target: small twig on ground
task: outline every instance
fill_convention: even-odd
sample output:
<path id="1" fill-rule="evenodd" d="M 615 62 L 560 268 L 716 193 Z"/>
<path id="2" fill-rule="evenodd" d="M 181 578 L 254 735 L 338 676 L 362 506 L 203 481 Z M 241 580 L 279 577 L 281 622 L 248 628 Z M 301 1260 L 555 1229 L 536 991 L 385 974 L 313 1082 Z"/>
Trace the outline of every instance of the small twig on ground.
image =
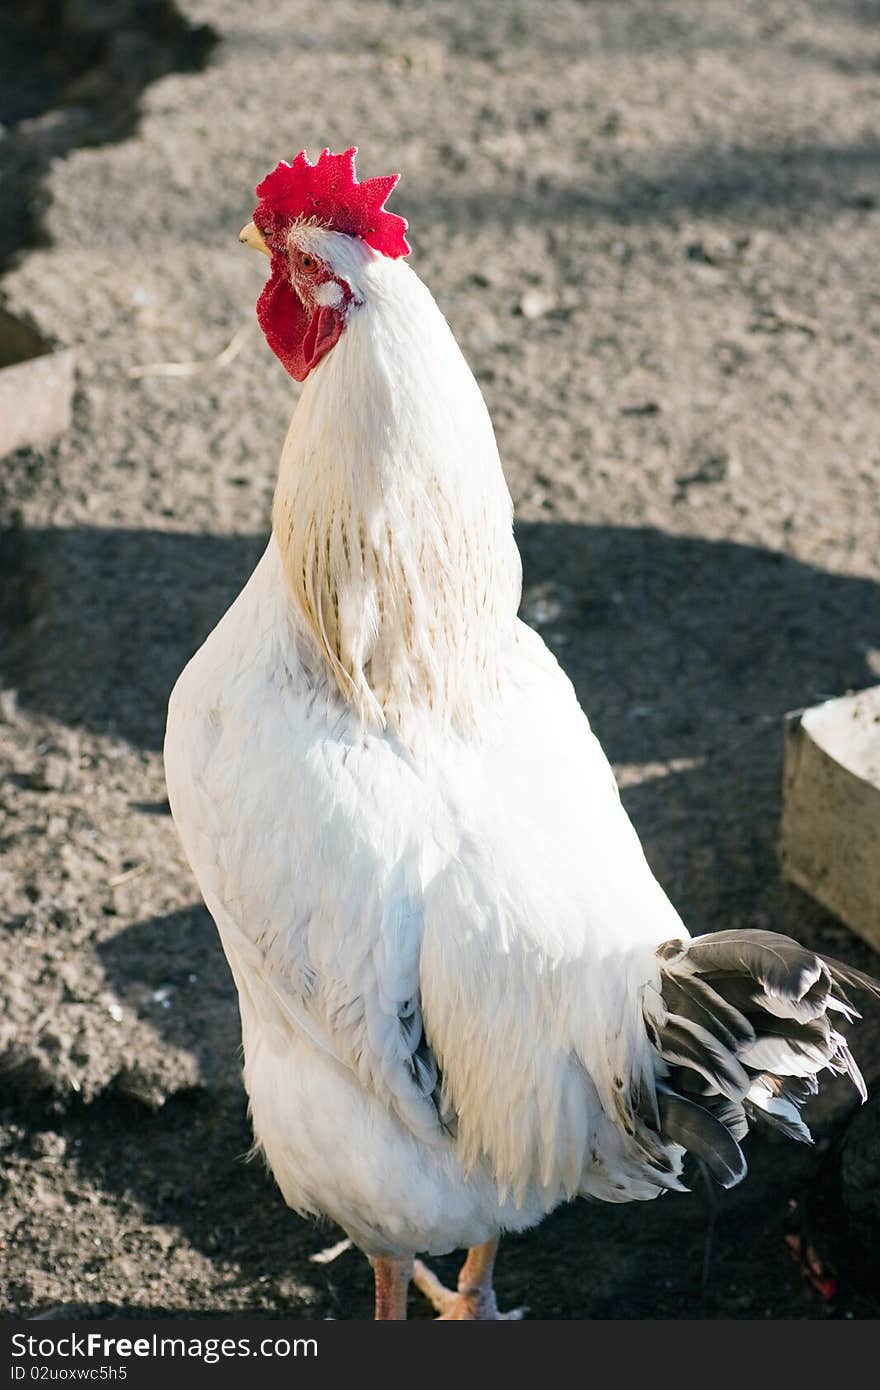
<path id="1" fill-rule="evenodd" d="M 754 331 L 762 331 L 776 332 L 786 328 L 802 332 L 810 336 L 818 336 L 820 324 L 808 317 L 796 315 L 779 303 L 772 303 L 761 308 L 752 327 Z"/>
<path id="2" fill-rule="evenodd" d="M 147 862 L 142 862 L 129 869 L 109 879 L 108 884 L 111 888 L 115 888 L 129 882 L 138 877 L 145 872 L 148 867 Z"/>
<path id="3" fill-rule="evenodd" d="M 329 1264 L 352 1247 L 352 1240 L 345 1238 L 334 1245 L 319 1252 L 312 1254 L 309 1258 L 311 1262 L 322 1265 Z"/>
<path id="4" fill-rule="evenodd" d="M 173 361 L 132 366 L 127 369 L 127 375 L 132 378 L 157 377 L 187 377 L 214 369 L 226 367 L 239 355 L 247 338 L 251 333 L 253 324 L 249 321 L 241 325 L 225 348 L 215 357 L 199 361 Z"/>

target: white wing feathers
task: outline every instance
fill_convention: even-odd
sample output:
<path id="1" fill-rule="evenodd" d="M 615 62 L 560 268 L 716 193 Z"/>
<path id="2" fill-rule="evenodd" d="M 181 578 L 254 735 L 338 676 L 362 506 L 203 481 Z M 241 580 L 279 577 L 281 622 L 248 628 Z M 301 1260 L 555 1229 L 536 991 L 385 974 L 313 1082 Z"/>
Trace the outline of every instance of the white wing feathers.
<path id="1" fill-rule="evenodd" d="M 205 887 L 205 898 L 216 920 L 240 991 L 249 999 L 264 1028 L 274 1020 L 280 1027 L 279 1044 L 283 1046 L 284 1025 L 292 1029 L 349 1070 L 423 1140 L 439 1139 L 442 1130 L 434 1096 L 438 1082 L 436 1065 L 424 1041 L 418 982 L 418 940 L 422 925 L 407 902 L 389 903 L 371 947 L 357 950 L 357 942 L 339 943 L 333 930 L 333 915 L 317 905 L 305 914 L 298 903 L 296 930 L 282 920 L 276 930 L 267 924 L 258 942 L 248 933 L 248 925 L 256 920 L 258 901 L 236 891 L 236 911 Z M 384 937 L 386 927 L 389 938 L 404 943 L 399 955 Z"/>
<path id="2" fill-rule="evenodd" d="M 406 880 L 414 858 L 404 847 L 406 816 L 383 816 L 380 843 L 373 841 L 369 815 L 358 822 L 350 804 L 358 779 L 344 767 L 363 758 L 362 750 L 346 745 L 344 734 L 319 746 L 306 703 L 299 701 L 299 728 L 291 725 L 288 691 L 283 710 L 267 688 L 248 694 L 246 687 L 258 675 L 244 672 L 237 696 L 260 715 L 244 720 L 242 708 L 216 706 L 207 722 L 182 678 L 173 697 L 166 753 L 170 802 L 188 857 L 217 926 L 243 1001 L 249 1001 L 264 1030 L 278 1029 L 278 1046 L 290 1027 L 355 1074 L 422 1139 L 436 1139 L 444 1133 L 433 1098 L 437 1072 L 423 1037 L 419 990 L 419 964 L 422 923 L 417 896 Z M 205 673 L 193 684 L 196 701 Z"/>

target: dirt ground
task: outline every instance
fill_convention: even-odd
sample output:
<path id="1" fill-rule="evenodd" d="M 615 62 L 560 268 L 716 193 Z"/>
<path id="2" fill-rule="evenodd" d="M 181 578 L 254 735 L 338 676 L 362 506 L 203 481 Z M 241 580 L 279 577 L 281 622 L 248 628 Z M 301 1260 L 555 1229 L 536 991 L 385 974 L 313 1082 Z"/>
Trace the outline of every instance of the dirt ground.
<path id="1" fill-rule="evenodd" d="M 297 390 L 263 343 L 252 316 L 264 265 L 236 242 L 258 180 L 281 156 L 359 144 L 361 176 L 403 170 L 393 206 L 410 218 L 413 265 L 434 291 L 485 391 L 514 497 L 525 567 L 524 612 L 562 659 L 612 760 L 653 867 L 694 930 L 771 925 L 877 973 L 879 959 L 807 898 L 781 882 L 777 859 L 783 712 L 880 679 L 880 139 L 880 6 L 872 0 L 493 0 L 330 0 L 311 6 L 268 0 L 180 0 L 182 16 L 219 36 L 187 57 L 143 62 L 115 120 L 111 110 L 138 43 L 104 43 L 88 81 L 31 48 L 27 61 L 48 76 L 34 101 L 25 82 L 4 119 L 22 206 L 0 205 L 13 239 L 1 288 L 8 308 L 78 354 L 74 428 L 47 453 L 19 452 L 0 466 L 3 687 L 0 699 L 0 897 L 5 1005 L 0 1029 L 2 1307 L 12 1314 L 369 1317 L 371 1273 L 357 1251 L 314 1262 L 340 1236 L 288 1214 L 268 1175 L 243 1157 L 249 1145 L 232 982 L 167 815 L 160 753 L 166 697 L 179 670 L 240 588 L 264 545 L 276 462 Z M 740 1189 L 617 1208 L 577 1203 L 505 1247 L 499 1267 L 500 1302 L 526 1301 L 534 1318 L 878 1316 L 877 1104 L 858 1113 L 838 1085 L 818 1113 L 816 1149 L 751 1141 L 751 1177 Z M 794 1199 L 838 1273 L 837 1294 L 825 1300 L 806 1284 L 783 1239 Z M 855 1050 L 880 1079 L 880 1028 L 874 1011 Z M 213 361 L 242 328 L 245 346 L 226 366 Z M 187 375 L 162 374 L 166 362 L 204 364 Z"/>

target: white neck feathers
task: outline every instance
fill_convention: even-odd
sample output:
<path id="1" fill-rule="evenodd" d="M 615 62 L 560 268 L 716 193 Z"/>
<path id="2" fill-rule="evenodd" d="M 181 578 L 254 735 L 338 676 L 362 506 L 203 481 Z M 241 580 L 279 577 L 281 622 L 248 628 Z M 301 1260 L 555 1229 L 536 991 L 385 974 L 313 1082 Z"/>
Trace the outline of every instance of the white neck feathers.
<path id="1" fill-rule="evenodd" d="M 512 533 L 512 509 L 488 415 L 478 387 L 431 295 L 405 263 L 377 256 L 360 272 L 364 303 L 351 311 L 343 336 L 306 382 L 283 449 L 273 511 L 273 527 L 297 614 L 344 700 L 357 708 L 366 724 L 389 725 L 405 735 L 424 716 L 464 730 L 475 725 L 482 703 L 498 691 L 503 652 L 511 639 L 520 593 L 520 564 Z"/>

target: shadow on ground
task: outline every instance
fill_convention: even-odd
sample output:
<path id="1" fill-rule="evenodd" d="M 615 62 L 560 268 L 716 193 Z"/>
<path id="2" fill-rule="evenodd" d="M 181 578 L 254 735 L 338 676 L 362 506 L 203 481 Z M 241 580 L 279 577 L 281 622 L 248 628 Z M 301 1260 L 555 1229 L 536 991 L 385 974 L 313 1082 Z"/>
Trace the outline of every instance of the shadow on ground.
<path id="1" fill-rule="evenodd" d="M 192 26 L 179 12 L 172 0 L 153 0 L 147 5 L 134 0 L 117 0 L 113 5 L 63 5 L 50 0 L 31 0 L 0 12 L 0 125 L 5 129 L 0 154 L 0 266 L 4 269 L 18 251 L 41 240 L 39 220 L 45 201 L 39 186 L 52 160 L 63 156 L 78 146 L 101 144 L 125 138 L 136 128 L 142 91 L 152 82 L 171 71 L 197 71 L 205 65 L 217 38 L 209 25 Z"/>
<path id="2" fill-rule="evenodd" d="M 880 587 L 874 581 L 826 573 L 778 552 L 730 542 L 674 536 L 651 528 L 597 527 L 579 524 L 521 523 L 516 531 L 524 562 L 526 616 L 531 595 L 552 591 L 552 615 L 544 624 L 614 762 L 665 760 L 714 752 L 730 727 L 779 716 L 786 710 L 872 681 L 866 653 L 880 643 Z M 10 645 L 10 674 L 23 703 L 69 724 L 123 737 L 138 747 L 160 747 L 167 696 L 179 671 L 237 594 L 263 551 L 264 538 L 114 529 L 12 530 L 2 536 L 0 616 Z M 77 683 L 57 679 L 64 670 L 88 673 Z"/>
<path id="3" fill-rule="evenodd" d="M 569 673 L 612 762 L 623 767 L 623 792 L 656 870 L 694 927 L 726 926 L 767 913 L 763 886 L 774 877 L 783 713 L 874 681 L 867 653 L 880 647 L 880 586 L 870 580 L 830 574 L 774 551 L 729 542 L 679 537 L 652 529 L 526 522 L 517 529 L 525 570 L 524 613 L 539 626 Z M 25 531 L 7 530 L 0 551 L 0 617 L 7 634 L 9 680 L 24 707 L 152 750 L 161 747 L 168 694 L 181 669 L 241 588 L 261 553 L 264 538 L 103 529 Z"/>
<path id="4" fill-rule="evenodd" d="M 543 1319 L 876 1316 L 876 1301 L 835 1192 L 831 1192 L 821 1249 L 837 1257 L 840 1296 L 827 1307 L 807 1287 L 784 1242 L 789 1200 L 821 1189 L 829 1161 L 814 1150 L 750 1140 L 750 1180 L 731 1192 L 709 1194 L 700 1184 L 694 1193 L 620 1207 L 580 1201 L 556 1211 L 537 1231 L 505 1240 L 496 1283 L 502 1308 L 527 1303 L 532 1317 Z M 364 1318 L 370 1316 L 373 1278 L 365 1258 L 351 1248 L 330 1264 L 315 1264 L 310 1257 L 336 1243 L 341 1233 L 334 1227 L 301 1220 L 288 1211 L 261 1163 L 243 1159 L 251 1138 L 243 1098 L 227 1092 L 223 1100 L 197 1093 L 177 1095 L 157 1114 L 109 1098 L 66 1116 L 55 1128 L 75 1150 L 79 1181 L 112 1195 L 115 1209 L 136 1212 L 136 1223 L 175 1232 L 192 1248 L 221 1266 L 216 1307 L 141 1306 L 135 1303 L 66 1305 L 51 1314 L 68 1318 L 229 1316 L 241 1309 L 234 1297 L 224 1312 L 224 1289 L 250 1288 L 249 1317 Z M 445 1279 L 454 1281 L 459 1255 L 432 1262 Z M 420 1297 L 411 1295 L 410 1317 L 432 1316 Z M 761 1268 L 760 1291 L 756 1289 L 755 1268 Z"/>
<path id="5" fill-rule="evenodd" d="M 542 223 L 555 227 L 575 219 L 621 227 L 670 218 L 724 216 L 730 224 L 754 225 L 754 221 L 776 213 L 788 229 L 821 207 L 832 217 L 845 208 L 869 210 L 877 206 L 878 196 L 874 186 L 880 169 L 880 143 L 868 139 L 853 145 L 814 144 L 792 147 L 733 146 L 722 151 L 710 144 L 695 153 L 692 148 L 652 152 L 650 165 L 622 170 L 605 186 L 584 187 L 583 182 L 557 183 L 543 178 L 533 196 L 494 192 L 489 200 L 483 187 L 463 183 L 450 195 L 419 188 L 407 190 L 407 215 L 414 226 L 450 228 L 478 227 L 488 222 L 507 228 Z"/>

